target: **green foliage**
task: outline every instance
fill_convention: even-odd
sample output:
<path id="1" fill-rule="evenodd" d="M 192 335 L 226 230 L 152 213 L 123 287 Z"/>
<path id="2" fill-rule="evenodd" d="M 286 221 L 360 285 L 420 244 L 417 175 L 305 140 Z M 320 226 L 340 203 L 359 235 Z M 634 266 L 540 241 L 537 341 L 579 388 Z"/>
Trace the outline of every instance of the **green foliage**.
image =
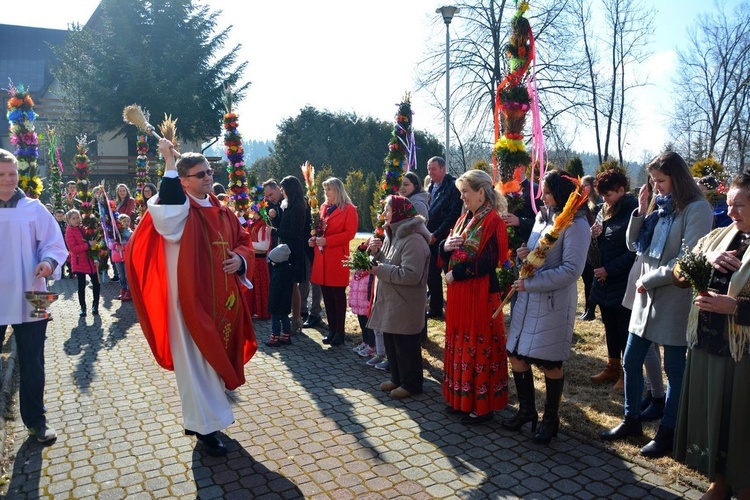
<path id="1" fill-rule="evenodd" d="M 186 0 L 148 2 L 143 0 L 102 0 L 95 22 L 71 30 L 64 46 L 53 48 L 61 63 L 54 71 L 62 90 L 61 94 L 74 112 L 66 118 L 78 132 L 89 132 L 86 127 L 93 127 L 95 132 L 113 131 L 135 137 L 136 129 L 123 123 L 121 116 L 124 105 L 137 103 L 150 112 L 151 122 L 158 125 L 166 112 L 179 119 L 179 136 L 182 141 L 199 141 L 220 135 L 224 105 L 225 85 L 229 84 L 234 94 L 234 102 L 241 100 L 250 83 L 241 83 L 246 63 L 237 63 L 238 46 L 224 51 L 230 28 L 216 32 L 218 12 Z"/>
<path id="2" fill-rule="evenodd" d="M 691 173 L 693 177 L 702 177 L 712 175 L 720 180 L 727 177 L 724 166 L 712 156 L 707 157 L 697 161 L 691 166 Z"/>
<path id="3" fill-rule="evenodd" d="M 618 170 L 627 175 L 628 175 L 627 169 L 621 165 L 618 161 L 614 160 L 609 160 L 602 163 L 594 173 L 594 177 L 595 176 L 607 170 L 612 169 Z"/>
<path id="4" fill-rule="evenodd" d="M 378 179 L 383 171 L 383 157 L 384 145 L 389 143 L 393 125 L 370 117 L 364 118 L 351 113 L 334 113 L 327 111 L 321 111 L 309 106 L 302 109 L 296 117 L 287 118 L 278 126 L 279 131 L 271 155 L 279 166 L 279 176 L 291 174 L 297 175 L 299 165 L 308 160 L 315 165 L 330 165 L 336 178 L 345 179 L 349 171 L 360 170 L 366 175 L 372 172 Z M 442 144 L 432 135 L 416 131 L 415 136 L 418 147 L 418 168 L 425 174 L 426 161 L 429 157 L 442 155 L 443 149 Z"/>
<path id="5" fill-rule="evenodd" d="M 318 207 L 321 207 L 325 199 L 324 189 L 322 185 L 323 181 L 327 180 L 328 178 L 335 177 L 342 179 L 342 177 L 338 177 L 334 175 L 334 172 L 330 165 L 326 165 L 321 168 L 316 170 L 314 184 L 316 194 L 318 201 Z M 298 167 L 297 172 L 301 173 Z M 291 175 L 300 175 L 295 173 Z"/>
<path id="6" fill-rule="evenodd" d="M 354 205 L 357 207 L 359 222 L 358 227 L 361 231 L 366 222 L 369 220 L 370 207 L 365 205 L 366 187 L 363 172 L 355 170 L 348 173 L 345 183 L 345 188 Z"/>
<path id="7" fill-rule="evenodd" d="M 585 174 L 582 161 L 580 156 L 577 155 L 571 159 L 566 166 L 565 170 L 575 176 L 579 177 L 583 177 Z"/>

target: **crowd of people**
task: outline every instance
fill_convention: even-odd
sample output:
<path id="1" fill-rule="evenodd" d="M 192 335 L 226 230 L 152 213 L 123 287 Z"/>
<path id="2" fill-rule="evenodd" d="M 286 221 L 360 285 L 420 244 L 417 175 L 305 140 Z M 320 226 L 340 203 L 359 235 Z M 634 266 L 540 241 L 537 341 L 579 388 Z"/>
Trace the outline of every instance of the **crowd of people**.
<path id="1" fill-rule="evenodd" d="M 345 343 L 348 308 L 358 317 L 362 340 L 354 350 L 390 376 L 378 386 L 395 400 L 423 393 L 422 347 L 429 317 L 445 323 L 442 393 L 446 413 L 459 415 L 465 426 L 486 423 L 508 404 L 511 373 L 519 406 L 501 427 L 517 433 L 530 423 L 533 443 L 547 444 L 558 434 L 565 379 L 564 364 L 571 357 L 575 319 L 590 320 L 599 307 L 608 357 L 604 370 L 590 377 L 593 383 L 611 383 L 615 394 L 624 393 L 624 420 L 600 436 L 611 442 L 643 434 L 642 421 L 661 418 L 658 432 L 639 453 L 652 458 L 669 455 L 705 473 L 712 482 L 706 498 L 750 497 L 750 480 L 747 475 L 750 366 L 750 252 L 750 173 L 733 178 L 724 205 L 710 206 L 704 193 L 715 188 L 710 179 L 694 179 L 685 161 L 675 152 L 662 153 L 646 166 L 648 181 L 633 195 L 626 172 L 611 168 L 581 181 L 560 169 L 549 170 L 537 185 L 521 178 L 522 202 L 512 210 L 487 173 L 473 169 L 454 179 L 441 157 L 429 158 L 424 182 L 411 171 L 404 174 L 400 190 L 383 202 L 384 238 L 370 237 L 359 248 L 369 255 L 370 269 L 353 272 L 345 265 L 358 227 L 358 215 L 340 178 L 324 180 L 325 202 L 313 214 L 300 181 L 294 176 L 263 182 L 263 199 L 254 200 L 247 220 L 239 220 L 213 180 L 213 170 L 202 154 L 176 154 L 169 140 L 161 139 L 158 148 L 167 165 L 159 187 L 149 184 L 142 189 L 148 210 L 134 217 L 135 203 L 126 185 L 117 185 L 115 199 L 122 239 L 110 247 L 124 302 L 132 299 L 142 328 L 159 365 L 174 371 L 182 403 L 185 433 L 199 438 L 209 455 L 227 454 L 217 432 L 234 422 L 231 406 L 223 393 L 244 383 L 244 368 L 257 349 L 252 321 L 271 320 L 270 348 L 289 346 L 299 330 L 328 324 L 322 343 L 335 347 Z M 17 251 L 3 253 L 1 264 L 14 271 L 0 280 L 10 290 L 44 290 L 46 276 L 59 276 L 67 262 L 79 283 L 80 316 L 87 315 L 86 278 L 93 284 L 92 314 L 98 314 L 100 283 L 76 207 L 51 214 L 17 188 L 17 162 L 11 153 L 0 149 L 0 226 Z M 0 304 L 0 322 L 27 333 L 19 344 L 21 411 L 25 426 L 43 442 L 57 436 L 45 421 L 43 401 L 43 351 L 46 321 L 29 319 L 28 304 Z M 695 295 L 674 264 L 689 249 L 703 253 L 712 269 L 708 293 Z M 512 254 L 516 265 L 527 264 L 543 241 L 551 242 L 533 272 L 502 283 L 498 271 Z M 533 366 L 544 374 L 545 400 L 541 421 L 536 405 Z M 557 223 L 574 194 L 589 197 L 562 226 Z M 584 314 L 578 317 L 578 279 L 584 280 Z M 499 307 L 506 294 L 513 294 L 508 323 Z M 520 237 L 521 245 L 510 249 L 509 227 Z"/>

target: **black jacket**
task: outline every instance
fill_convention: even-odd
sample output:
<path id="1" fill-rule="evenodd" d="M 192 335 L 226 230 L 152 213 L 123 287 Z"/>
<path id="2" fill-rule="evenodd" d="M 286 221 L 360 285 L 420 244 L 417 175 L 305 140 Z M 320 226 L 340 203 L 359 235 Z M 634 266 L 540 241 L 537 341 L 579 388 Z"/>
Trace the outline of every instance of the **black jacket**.
<path id="1" fill-rule="evenodd" d="M 455 184 L 455 180 L 450 174 L 446 174 L 438 189 L 432 197 L 429 208 L 429 220 L 427 224 L 427 228 L 436 238 L 436 244 L 447 238 L 447 236 L 461 214 L 463 204 L 460 198 L 460 193 Z M 432 192 L 433 182 L 428 185 L 427 192 Z"/>
<path id="2" fill-rule="evenodd" d="M 633 195 L 628 193 L 621 198 L 618 212 L 612 217 L 601 222 L 602 232 L 596 240 L 598 245 L 602 266 L 607 272 L 607 276 L 603 283 L 594 278 L 590 299 L 593 303 L 607 307 L 615 307 L 621 304 L 626 290 L 628 276 L 636 257 L 635 253 L 628 250 L 626 243 L 626 234 L 631 214 L 638 205 L 638 201 Z"/>
<path id="3" fill-rule="evenodd" d="M 291 264 L 288 261 L 280 263 L 274 263 L 269 261 L 270 277 L 268 304 L 268 312 L 272 315 L 287 315 L 291 313 L 293 283 L 293 272 Z"/>

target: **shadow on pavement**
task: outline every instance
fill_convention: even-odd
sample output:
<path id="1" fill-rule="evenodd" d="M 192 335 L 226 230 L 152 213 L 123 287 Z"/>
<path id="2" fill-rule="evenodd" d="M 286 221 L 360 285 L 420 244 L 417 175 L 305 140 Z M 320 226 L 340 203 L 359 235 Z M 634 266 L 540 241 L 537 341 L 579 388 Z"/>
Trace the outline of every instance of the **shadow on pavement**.
<path id="1" fill-rule="evenodd" d="M 6 498 L 10 499 L 15 498 L 36 498 L 43 496 L 39 490 L 41 477 L 44 472 L 42 466 L 42 457 L 43 449 L 48 445 L 52 445 L 54 440 L 46 445 L 38 442 L 33 436 L 28 436 L 17 452 L 13 465 L 12 479 L 8 487 Z"/>
<path id="2" fill-rule="evenodd" d="M 230 495 L 236 498 L 255 498 L 260 497 L 294 499 L 301 499 L 305 497 L 296 484 L 281 474 L 272 471 L 256 460 L 235 440 L 219 432 L 222 440 L 228 448 L 228 455 L 224 457 L 212 457 L 204 454 L 201 442 L 197 443 L 192 455 L 192 468 L 196 489 L 196 498 L 220 498 Z M 239 483 L 241 488 L 228 491 L 225 486 L 232 483 Z M 246 495 L 242 494 L 245 490 Z"/>
<path id="3" fill-rule="evenodd" d="M 98 358 L 98 354 L 103 345 L 103 336 L 102 321 L 100 316 L 93 316 L 93 324 L 87 325 L 87 317 L 83 317 L 79 318 L 77 326 L 71 330 L 70 337 L 63 343 L 63 350 L 66 355 L 71 356 L 80 356 L 73 371 L 72 376 L 75 384 L 83 392 L 88 392 L 95 370 L 95 366 Z"/>

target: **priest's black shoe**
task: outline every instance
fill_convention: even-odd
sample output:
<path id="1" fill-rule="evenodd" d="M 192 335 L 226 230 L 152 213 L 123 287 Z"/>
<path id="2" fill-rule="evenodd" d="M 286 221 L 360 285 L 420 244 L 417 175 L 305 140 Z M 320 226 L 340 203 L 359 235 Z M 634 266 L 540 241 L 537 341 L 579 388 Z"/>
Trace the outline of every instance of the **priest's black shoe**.
<path id="1" fill-rule="evenodd" d="M 672 454 L 673 444 L 674 430 L 663 426 L 660 426 L 653 440 L 641 449 L 639 453 L 643 456 L 649 458 L 659 458 Z"/>
<path id="2" fill-rule="evenodd" d="M 207 454 L 211 456 L 218 457 L 227 455 L 227 448 L 218 436 L 216 431 L 206 435 L 201 434 L 190 430 L 184 431 L 188 435 L 195 435 L 200 442 L 204 445 Z"/>
<path id="3" fill-rule="evenodd" d="M 608 431 L 603 432 L 600 436 L 603 440 L 610 441 L 622 440 L 631 437 L 639 437 L 643 434 L 641 421 L 632 417 L 625 416 L 624 420 L 616 427 Z"/>
<path id="4" fill-rule="evenodd" d="M 320 324 L 322 320 L 320 316 L 310 314 L 307 318 L 302 325 L 303 328 L 313 328 Z"/>

